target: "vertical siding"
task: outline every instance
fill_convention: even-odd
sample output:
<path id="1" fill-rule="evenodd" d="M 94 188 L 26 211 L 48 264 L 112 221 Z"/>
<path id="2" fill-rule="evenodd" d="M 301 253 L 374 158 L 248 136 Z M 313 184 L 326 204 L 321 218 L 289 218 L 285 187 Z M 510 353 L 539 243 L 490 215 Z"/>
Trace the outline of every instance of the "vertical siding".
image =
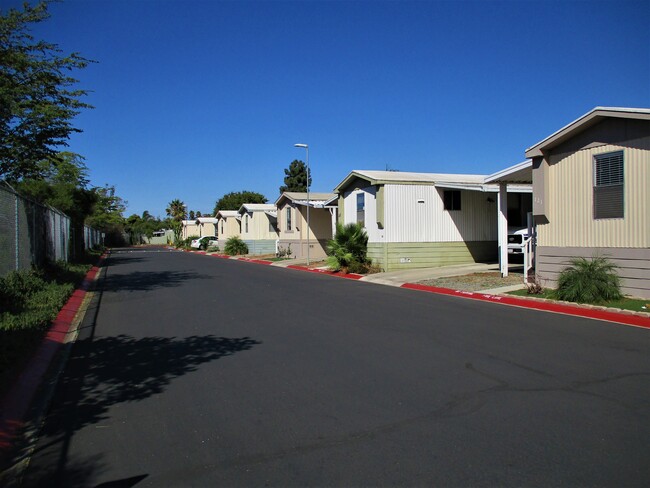
<path id="1" fill-rule="evenodd" d="M 547 216 L 549 223 L 538 226 L 538 243 L 542 246 L 593 247 L 650 247 L 650 151 L 646 150 L 612 145 L 604 145 L 596 148 L 585 149 L 571 153 L 551 156 L 548 171 L 549 198 L 547 204 Z M 593 155 L 610 152 L 624 150 L 624 219 L 593 220 Z"/>
<path id="2" fill-rule="evenodd" d="M 343 224 L 356 223 L 357 214 L 356 207 L 356 202 L 357 194 L 362 192 L 365 196 L 365 228 L 368 234 L 369 242 L 381 242 L 383 233 L 379 229 L 377 224 L 376 201 L 375 194 L 377 189 L 373 186 L 367 187 L 344 193 L 343 220 Z"/>
<path id="3" fill-rule="evenodd" d="M 476 191 L 461 191 L 461 211 L 445 211 L 442 197 L 443 191 L 432 186 L 408 185 L 385 185 L 385 198 L 386 242 L 450 242 L 473 241 L 493 241 L 497 239 L 497 215 L 496 204 L 487 201 L 489 194 Z M 424 203 L 417 203 L 422 199 Z"/>

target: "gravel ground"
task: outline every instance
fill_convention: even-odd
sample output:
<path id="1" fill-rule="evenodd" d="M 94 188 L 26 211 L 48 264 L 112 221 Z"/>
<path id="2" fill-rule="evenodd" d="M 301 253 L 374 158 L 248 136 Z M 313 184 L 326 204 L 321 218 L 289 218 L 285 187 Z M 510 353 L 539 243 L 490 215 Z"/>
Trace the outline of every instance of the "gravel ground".
<path id="1" fill-rule="evenodd" d="M 422 281 L 418 283 L 429 286 L 440 287 L 468 291 L 477 291 L 519 284 L 523 284 L 523 275 L 518 273 L 516 274 L 510 274 L 506 277 L 502 278 L 499 272 L 488 272 L 486 273 L 476 273 L 467 275 L 448 277 Z"/>

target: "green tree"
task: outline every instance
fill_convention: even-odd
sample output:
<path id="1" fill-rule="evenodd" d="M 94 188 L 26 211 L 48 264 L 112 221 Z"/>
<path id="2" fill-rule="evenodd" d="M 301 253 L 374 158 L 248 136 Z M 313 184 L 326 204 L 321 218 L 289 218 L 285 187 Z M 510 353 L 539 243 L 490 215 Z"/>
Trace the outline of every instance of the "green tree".
<path id="1" fill-rule="evenodd" d="M 71 259 L 83 256 L 84 251 L 83 228 L 85 221 L 92 213 L 97 201 L 97 197 L 93 190 L 88 188 L 87 169 L 81 156 L 68 152 L 62 152 L 37 162 L 38 176 L 33 178 L 23 178 L 16 183 L 17 190 L 37 201 L 55 208 L 69 216 L 71 220 Z"/>
<path id="2" fill-rule="evenodd" d="M 238 192 L 232 192 L 225 195 L 215 203 L 214 216 L 220 210 L 237 210 L 245 203 L 268 203 L 266 197 L 262 194 L 250 191 L 242 191 Z"/>
<path id="3" fill-rule="evenodd" d="M 94 228 L 102 230 L 106 235 L 106 241 L 107 245 L 122 245 L 124 240 L 123 236 L 125 220 L 123 216 L 127 203 L 120 197 L 116 195 L 116 191 L 114 186 L 105 185 L 107 186 L 93 188 L 96 199 L 92 214 L 86 218 L 86 224 Z"/>
<path id="4" fill-rule="evenodd" d="M 183 220 L 185 220 L 186 214 L 186 208 L 185 203 L 178 199 L 173 199 L 168 205 L 166 210 L 166 214 L 173 220 L 180 223 Z"/>
<path id="5" fill-rule="evenodd" d="M 189 213 L 189 220 L 194 220 L 195 218 L 195 212 L 192 210 L 190 210 Z"/>
<path id="6" fill-rule="evenodd" d="M 15 181 L 25 178 L 43 178 L 41 162 L 56 154 L 58 147 L 67 145 L 67 141 L 72 133 L 82 131 L 72 126 L 72 119 L 83 109 L 91 106 L 79 100 L 88 91 L 74 88 L 78 80 L 68 74 L 73 70 L 85 68 L 90 61 L 75 53 L 64 57 L 56 44 L 36 40 L 29 33 L 30 24 L 42 22 L 48 18 L 47 2 L 41 2 L 33 7 L 25 3 L 22 10 L 10 9 L 6 12 L 0 11 L 0 177 Z"/>
<path id="7" fill-rule="evenodd" d="M 280 194 L 287 191 L 292 192 L 307 192 L 307 168 L 304 162 L 299 160 L 294 160 L 287 169 L 284 170 L 285 176 L 284 181 L 284 185 L 279 188 Z M 309 186 L 311 186 L 311 174 L 309 174 Z"/>

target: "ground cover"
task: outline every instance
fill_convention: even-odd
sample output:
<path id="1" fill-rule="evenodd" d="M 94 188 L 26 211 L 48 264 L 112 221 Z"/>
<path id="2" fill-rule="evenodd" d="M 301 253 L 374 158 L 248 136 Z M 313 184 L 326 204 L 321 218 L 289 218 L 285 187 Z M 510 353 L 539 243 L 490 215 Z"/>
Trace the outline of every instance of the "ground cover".
<path id="1" fill-rule="evenodd" d="M 650 299 L 640 299 L 625 297 L 619 300 L 609 301 L 599 305 L 610 308 L 616 308 L 624 310 L 628 310 L 638 312 L 643 312 L 650 313 Z M 557 300 L 554 289 L 545 289 L 539 294 L 528 294 L 526 289 L 509 292 L 508 294 L 519 296 L 524 296 L 549 299 L 552 300 Z"/>
<path id="2" fill-rule="evenodd" d="M 91 265 L 86 263 L 74 264 L 59 262 L 37 270 L 17 272 L 13 272 L 0 279 L 0 395 L 5 391 L 15 372 L 19 370 L 41 341 L 50 324 L 76 288 L 83 280 Z"/>

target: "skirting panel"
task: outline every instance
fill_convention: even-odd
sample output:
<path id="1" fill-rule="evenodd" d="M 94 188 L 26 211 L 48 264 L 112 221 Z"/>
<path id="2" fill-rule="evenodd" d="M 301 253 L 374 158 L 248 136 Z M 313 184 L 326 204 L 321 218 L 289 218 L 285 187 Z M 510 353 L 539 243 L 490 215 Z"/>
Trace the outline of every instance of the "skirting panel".
<path id="1" fill-rule="evenodd" d="M 618 267 L 617 271 L 622 280 L 622 292 L 628 295 L 643 298 L 650 298 L 650 249 L 646 248 L 591 248 L 569 247 L 544 247 L 538 246 L 536 250 L 536 274 L 547 286 L 552 287 L 556 286 L 559 274 L 562 270 L 570 265 L 570 260 L 575 257 L 590 258 L 594 256 L 602 256 L 607 258 Z"/>
<path id="2" fill-rule="evenodd" d="M 498 245 L 496 241 L 473 241 L 469 242 L 401 243 L 368 243 L 368 256 L 374 263 L 387 271 L 401 269 L 411 269 L 475 263 L 479 262 L 496 261 L 498 252 Z"/>

